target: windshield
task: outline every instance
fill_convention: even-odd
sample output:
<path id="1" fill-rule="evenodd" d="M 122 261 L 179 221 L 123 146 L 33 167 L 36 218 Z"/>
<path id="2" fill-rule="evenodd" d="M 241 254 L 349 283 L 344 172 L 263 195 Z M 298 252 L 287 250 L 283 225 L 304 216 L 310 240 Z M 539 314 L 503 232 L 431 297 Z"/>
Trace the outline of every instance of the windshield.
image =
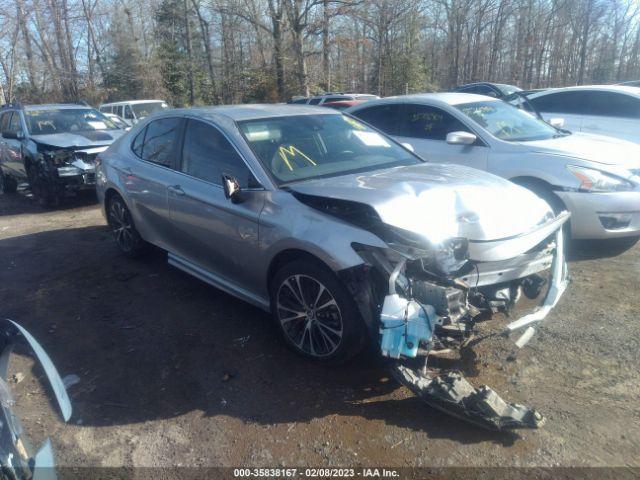
<path id="1" fill-rule="evenodd" d="M 67 108 L 63 109 L 27 110 L 24 112 L 29 132 L 33 135 L 50 134 L 104 130 L 111 130 L 118 129 L 115 123 L 97 110 L 88 108 Z"/>
<path id="2" fill-rule="evenodd" d="M 164 102 L 147 102 L 149 103 L 132 104 L 131 107 L 135 114 L 136 118 L 140 119 L 162 110 L 168 108 L 168 105 Z"/>
<path id="3" fill-rule="evenodd" d="M 280 184 L 320 177 L 335 176 L 395 166 L 417 164 L 422 162 L 418 158 L 392 141 L 350 117 L 337 114 L 328 115 L 311 115 L 289 116 L 239 122 L 238 126 L 247 141 L 266 168 Z"/>
<path id="4" fill-rule="evenodd" d="M 480 125 L 497 138 L 507 141 L 529 141 L 553 138 L 559 135 L 557 130 L 528 113 L 502 101 L 483 101 L 457 105 L 457 109 Z"/>

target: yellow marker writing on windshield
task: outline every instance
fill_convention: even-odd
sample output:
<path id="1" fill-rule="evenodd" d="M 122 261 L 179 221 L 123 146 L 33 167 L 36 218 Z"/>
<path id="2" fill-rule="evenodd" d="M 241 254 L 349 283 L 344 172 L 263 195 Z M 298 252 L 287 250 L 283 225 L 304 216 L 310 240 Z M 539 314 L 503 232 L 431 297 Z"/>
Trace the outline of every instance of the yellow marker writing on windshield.
<path id="1" fill-rule="evenodd" d="M 290 145 L 288 148 L 283 146 L 279 146 L 279 154 L 284 163 L 286 164 L 289 170 L 293 170 L 292 166 L 288 158 L 292 158 L 296 156 L 300 156 L 314 166 L 318 165 L 314 161 L 294 146 Z"/>

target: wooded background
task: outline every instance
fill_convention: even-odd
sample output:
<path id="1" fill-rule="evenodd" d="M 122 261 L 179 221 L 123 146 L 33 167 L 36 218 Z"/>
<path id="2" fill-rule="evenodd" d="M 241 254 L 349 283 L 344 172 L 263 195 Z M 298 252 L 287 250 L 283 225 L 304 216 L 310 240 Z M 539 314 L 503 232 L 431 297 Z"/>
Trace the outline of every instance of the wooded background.
<path id="1" fill-rule="evenodd" d="M 174 106 L 247 102 L 272 102 L 323 91 L 354 91 L 386 95 L 437 90 L 475 80 L 511 83 L 526 88 L 614 82 L 640 78 L 640 6 L 636 0 L 0 0 L 0 96 L 6 102 L 102 101 L 142 98 L 163 98 Z"/>

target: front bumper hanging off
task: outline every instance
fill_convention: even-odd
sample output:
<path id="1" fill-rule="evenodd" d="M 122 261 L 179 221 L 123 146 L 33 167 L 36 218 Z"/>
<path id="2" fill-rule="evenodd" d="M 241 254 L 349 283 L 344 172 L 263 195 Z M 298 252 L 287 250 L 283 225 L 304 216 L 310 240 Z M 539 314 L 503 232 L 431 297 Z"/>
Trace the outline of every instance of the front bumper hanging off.
<path id="1" fill-rule="evenodd" d="M 482 427 L 494 430 L 521 428 L 540 428 L 545 422 L 545 418 L 538 412 L 531 408 L 518 404 L 505 402 L 495 391 L 486 386 L 475 388 L 458 373 L 450 372 L 432 378 L 426 374 L 426 359 L 424 369 L 412 368 L 400 361 L 400 355 L 395 355 L 396 360 L 392 368 L 392 375 L 399 381 L 430 406 L 455 417 L 465 420 Z M 564 252 L 564 241 L 562 227 L 555 232 L 556 247 L 551 269 L 551 279 L 549 287 L 542 303 L 535 311 L 508 324 L 504 332 L 507 337 L 513 332 L 524 330 L 514 344 L 521 349 L 533 336 L 537 325 L 543 321 L 562 296 L 568 284 L 568 273 Z M 415 325 L 411 325 L 412 320 L 408 319 L 405 329 L 408 340 L 411 332 L 422 332 Z M 425 310 L 421 316 L 415 316 L 412 321 L 419 323 L 421 319 L 431 320 L 431 311 Z M 432 332 L 433 320 L 421 330 L 428 333 Z M 384 333 L 385 325 L 384 319 L 385 309 L 383 308 L 383 326 L 380 333 Z M 390 286 L 390 297 L 397 297 L 394 291 Z M 386 325 L 396 328 L 393 323 L 387 321 Z M 402 352 L 407 352 L 405 347 Z"/>

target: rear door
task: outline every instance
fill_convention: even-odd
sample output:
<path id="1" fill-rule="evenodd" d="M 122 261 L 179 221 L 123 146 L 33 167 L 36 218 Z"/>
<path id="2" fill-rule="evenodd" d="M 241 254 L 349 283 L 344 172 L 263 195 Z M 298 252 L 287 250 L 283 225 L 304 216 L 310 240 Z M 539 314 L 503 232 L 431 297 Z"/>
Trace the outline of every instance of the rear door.
<path id="1" fill-rule="evenodd" d="M 640 99 L 634 96 L 623 93 L 602 91 L 592 91 L 587 102 L 581 130 L 584 132 L 608 135 L 640 143 Z"/>
<path id="2" fill-rule="evenodd" d="M 168 198 L 172 221 L 177 237 L 174 253 L 214 275 L 225 283 L 232 283 L 253 290 L 256 280 L 254 273 L 259 253 L 258 236 L 258 220 L 264 201 L 264 189 L 254 188 L 257 184 L 250 170 L 236 149 L 221 130 L 209 123 L 189 118 L 184 131 L 179 179 L 169 187 Z M 237 179 L 243 191 L 241 201 L 234 203 L 225 196 L 221 178 L 224 173 Z"/>
<path id="3" fill-rule="evenodd" d="M 136 226 L 146 240 L 168 250 L 173 250 L 176 240 L 170 217 L 167 195 L 169 186 L 174 185 L 179 174 L 175 170 L 178 163 L 179 142 L 184 120 L 177 117 L 169 117 L 150 122 L 131 142 L 131 151 L 132 161 L 114 165 L 119 170 L 136 222 Z"/>
<path id="4" fill-rule="evenodd" d="M 402 115 L 402 120 L 399 124 L 399 132 L 394 136 L 398 141 L 410 144 L 414 149 L 415 153 L 428 161 L 442 163 L 454 163 L 466 165 L 475 168 L 486 170 L 489 152 L 489 148 L 479 138 L 474 145 L 451 145 L 446 142 L 447 133 L 462 131 L 476 134 L 469 127 L 450 113 L 438 107 L 429 105 L 409 103 L 405 105 Z"/>
<path id="5" fill-rule="evenodd" d="M 547 93 L 543 95 L 529 98 L 529 100 L 545 121 L 549 122 L 551 118 L 564 118 L 564 128 L 569 130 L 578 132 L 581 131 L 585 106 L 589 99 L 590 92 L 580 90 Z"/>

